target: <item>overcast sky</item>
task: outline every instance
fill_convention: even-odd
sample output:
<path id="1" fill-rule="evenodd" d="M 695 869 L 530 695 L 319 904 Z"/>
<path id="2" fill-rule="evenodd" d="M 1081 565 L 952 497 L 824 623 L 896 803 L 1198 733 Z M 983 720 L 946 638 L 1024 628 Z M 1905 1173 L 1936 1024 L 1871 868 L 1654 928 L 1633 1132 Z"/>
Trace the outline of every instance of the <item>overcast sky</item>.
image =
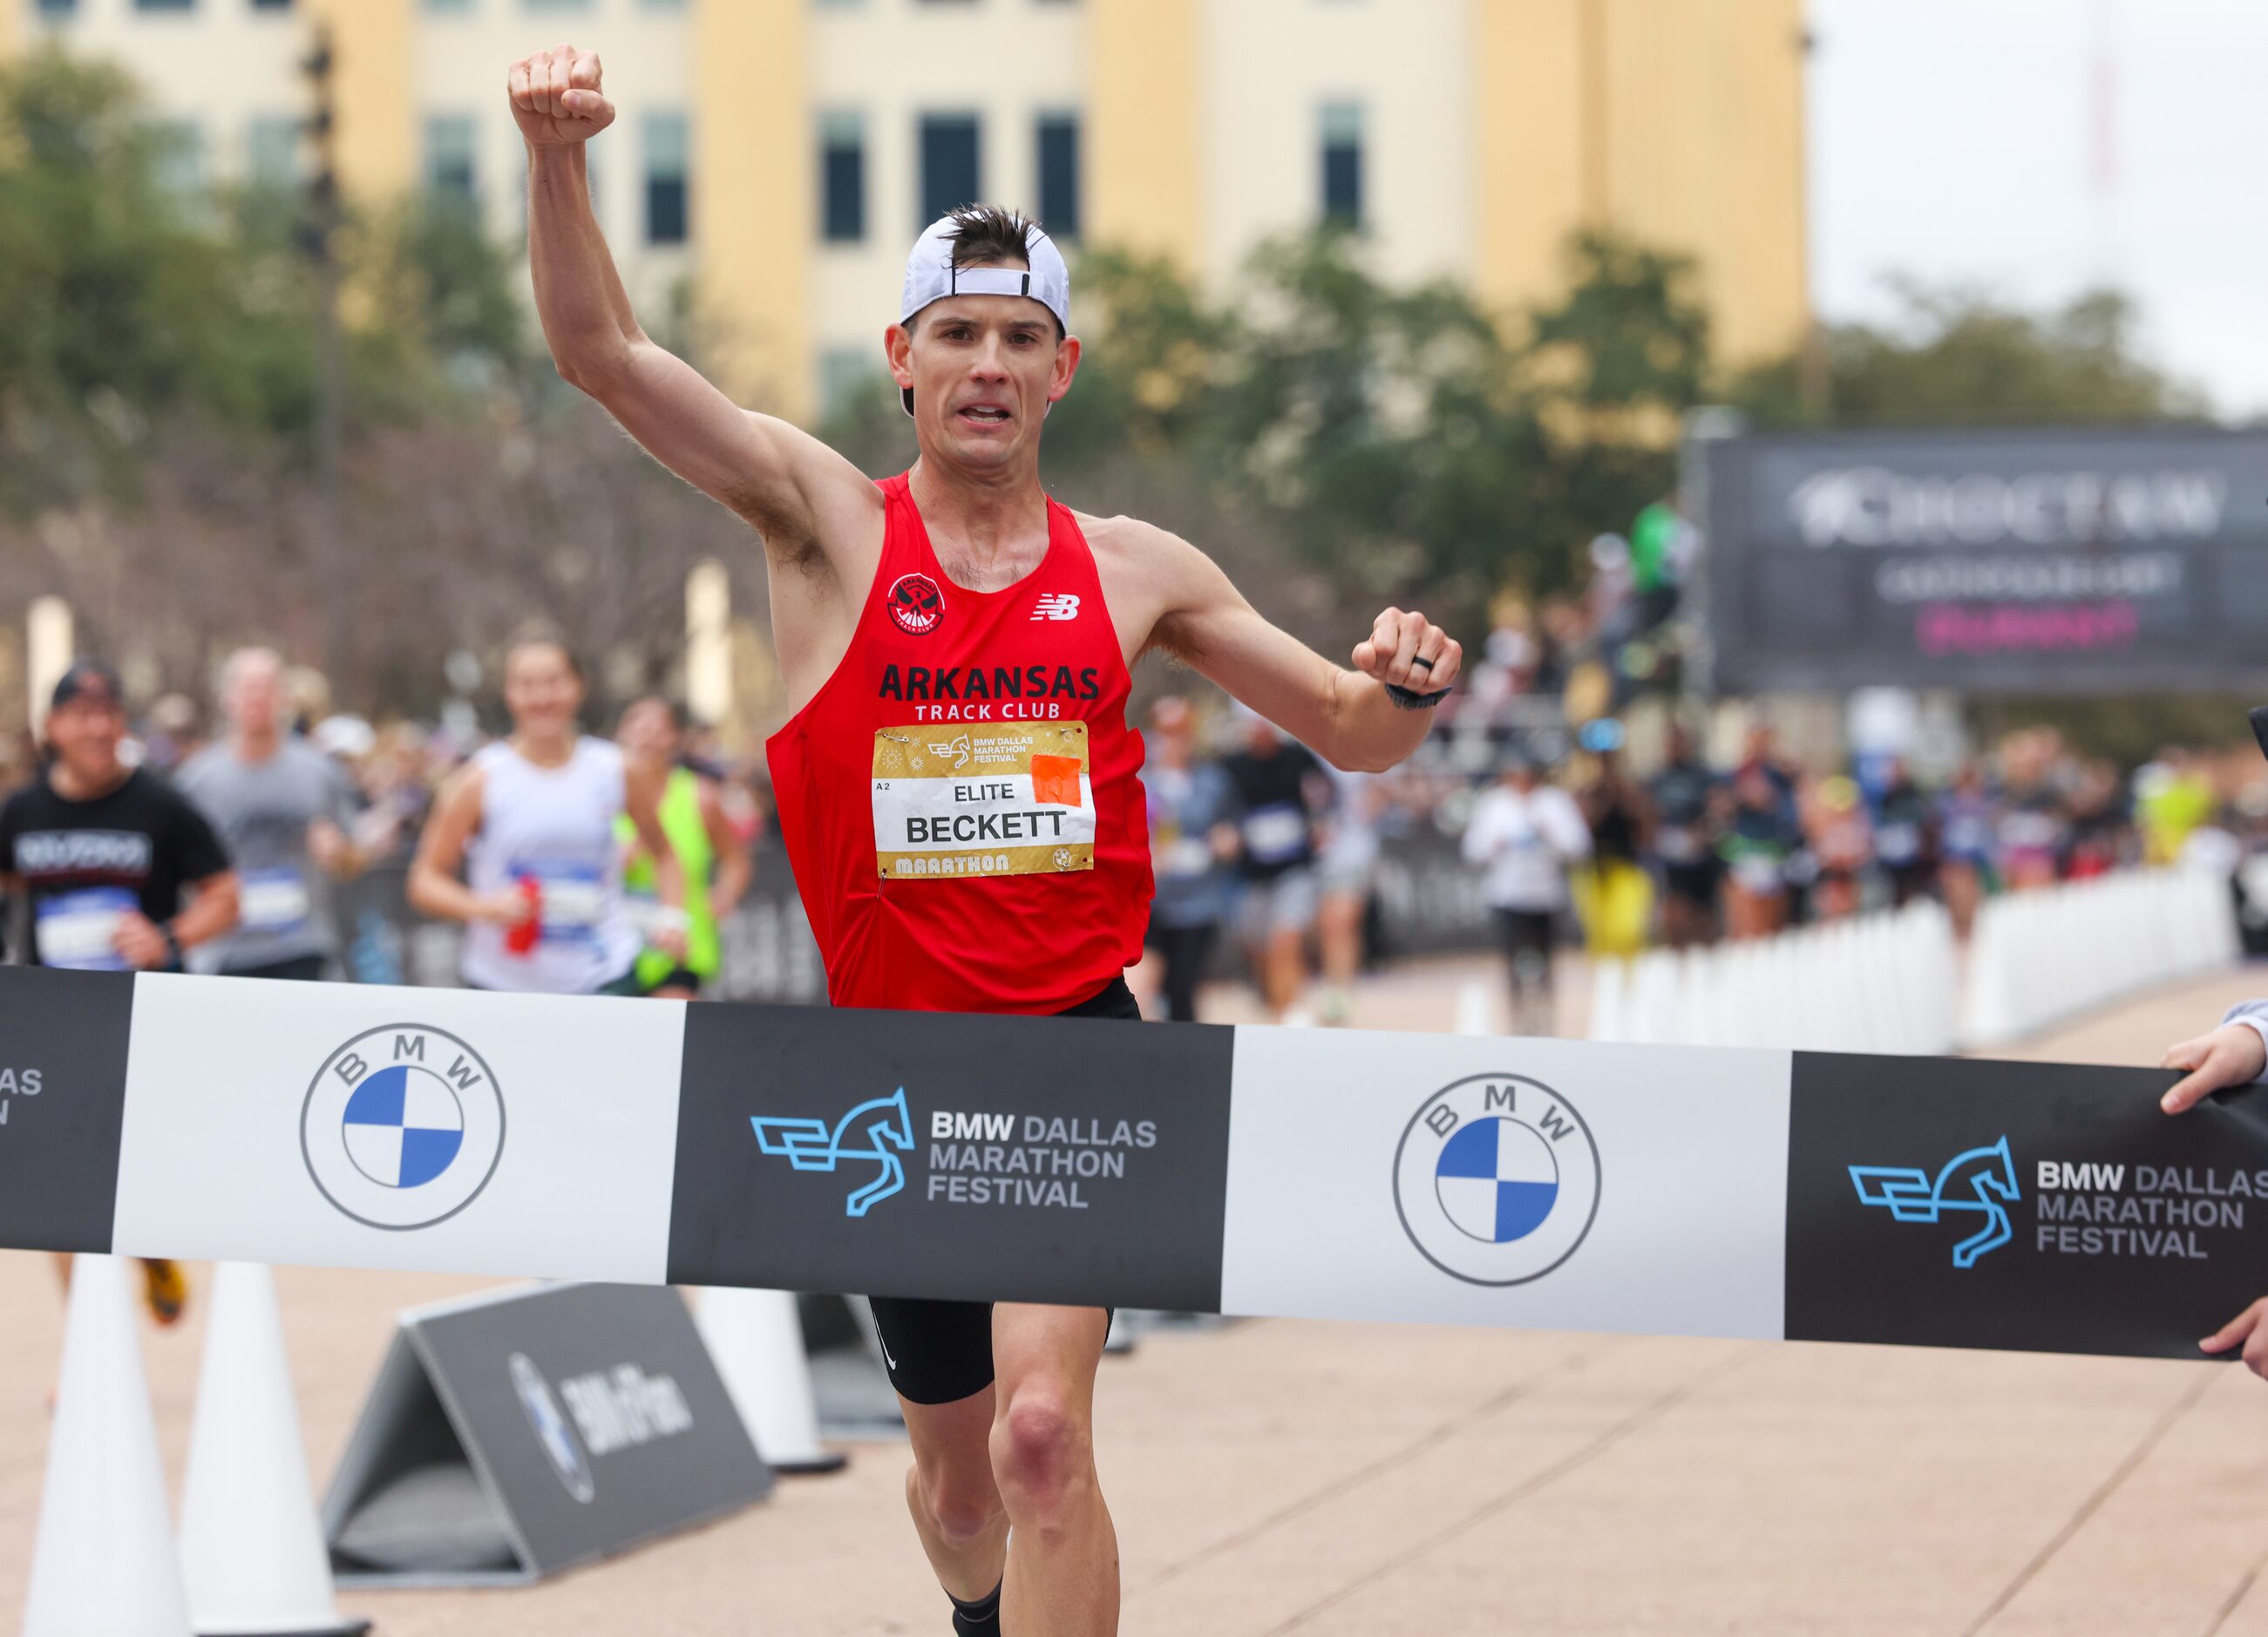
<path id="1" fill-rule="evenodd" d="M 2093 283 L 2113 282 L 2139 301 L 2146 349 L 2155 362 L 2205 388 L 2223 415 L 2268 415 L 2268 0 L 1809 0 L 1815 45 L 1808 86 L 1811 261 L 1815 304 L 1826 319 L 1882 318 L 1894 310 L 1884 274 L 1975 282 L 2025 306 L 2055 302 Z M 2098 180 L 2095 106 L 2108 100 L 2108 187 Z M 2107 100 L 2094 90 L 2103 44 L 2112 63 Z"/>

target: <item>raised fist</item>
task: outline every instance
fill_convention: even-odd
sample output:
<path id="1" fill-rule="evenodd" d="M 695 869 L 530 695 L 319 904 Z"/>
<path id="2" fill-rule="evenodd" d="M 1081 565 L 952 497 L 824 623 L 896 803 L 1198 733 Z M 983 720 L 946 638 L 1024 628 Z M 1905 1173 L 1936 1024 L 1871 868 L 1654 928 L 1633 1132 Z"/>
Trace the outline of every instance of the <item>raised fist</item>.
<path id="1" fill-rule="evenodd" d="M 600 92 L 602 70 L 598 54 L 563 45 L 547 52 L 540 52 L 512 64 L 507 83 L 514 116 L 523 137 L 531 146 L 571 144 L 587 140 L 614 122 L 615 107 Z"/>
<path id="2" fill-rule="evenodd" d="M 1418 612 L 1389 608 L 1379 614 L 1369 638 L 1355 645 L 1351 656 L 1354 668 L 1380 681 L 1424 696 L 1445 691 L 1454 683 L 1461 669 L 1462 646 Z"/>

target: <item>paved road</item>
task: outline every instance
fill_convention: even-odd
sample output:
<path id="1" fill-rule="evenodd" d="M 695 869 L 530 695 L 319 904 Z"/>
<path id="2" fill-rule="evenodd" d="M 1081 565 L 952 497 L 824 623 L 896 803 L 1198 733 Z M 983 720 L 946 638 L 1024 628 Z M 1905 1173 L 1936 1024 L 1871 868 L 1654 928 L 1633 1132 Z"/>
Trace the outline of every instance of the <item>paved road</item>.
<path id="1" fill-rule="evenodd" d="M 1126 1632 L 1258 1637 L 1263 1633 L 2268 1633 L 2268 1386 L 2231 1368 L 2178 1363 L 1270 1322 L 1204 1336 L 1153 1338 L 1136 1357 L 1106 1362 L 1099 1414 L 1103 1469 L 1125 1544 Z M 865 1445 L 843 1477 L 788 1484 L 772 1505 L 532 1591 L 348 1596 L 387 1636 L 567 1637 L 642 1632 L 698 1637 L 945 1633 L 944 1606 L 902 1521 L 902 1449 Z M 328 1475 L 401 1306 L 472 1287 L 474 1280 L 289 1270 L 278 1274 L 312 1461 Z M 20 1608 L 45 1446 L 44 1404 L 61 1325 L 45 1258 L 0 1254 L 0 1622 Z M 2235 974 L 2104 1013 L 2019 1054 L 2070 1060 L 2140 1063 L 2238 997 L 2268 988 L 2268 973 Z M 145 1347 L 170 1471 L 183 1459 L 199 1337 L 194 1322 Z M 1366 990 L 1361 1022 L 1447 1028 L 1459 968 L 1440 966 Z"/>

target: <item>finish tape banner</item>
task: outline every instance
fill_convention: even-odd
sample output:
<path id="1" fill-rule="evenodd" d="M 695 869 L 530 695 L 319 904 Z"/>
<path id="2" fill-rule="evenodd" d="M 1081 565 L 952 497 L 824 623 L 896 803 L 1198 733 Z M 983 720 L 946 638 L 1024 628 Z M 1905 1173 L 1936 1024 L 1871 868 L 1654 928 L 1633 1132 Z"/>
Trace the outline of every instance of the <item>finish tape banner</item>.
<path id="1" fill-rule="evenodd" d="M 587 999 L 18 969 L 0 971 L 0 1246 L 611 1281 L 760 1287 L 1363 1320 L 2197 1357 L 2196 1340 L 2268 1290 L 2268 1099 L 2240 1093 L 2172 1119 L 2157 1110 L 2168 1073 L 2010 1062 Z"/>

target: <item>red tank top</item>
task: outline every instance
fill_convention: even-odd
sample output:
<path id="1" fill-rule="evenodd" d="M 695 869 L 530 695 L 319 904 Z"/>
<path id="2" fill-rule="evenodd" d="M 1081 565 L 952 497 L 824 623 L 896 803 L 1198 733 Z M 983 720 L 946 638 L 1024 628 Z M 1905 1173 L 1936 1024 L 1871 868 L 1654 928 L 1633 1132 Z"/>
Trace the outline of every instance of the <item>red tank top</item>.
<path id="1" fill-rule="evenodd" d="M 1048 550 L 1037 569 L 1005 590 L 972 593 L 946 580 L 903 476 L 882 482 L 887 519 L 880 561 L 845 656 L 815 697 L 766 744 L 783 837 L 837 1006 L 1020 1014 L 1059 1012 L 1092 997 L 1139 957 L 1152 886 L 1141 781 L 1142 742 L 1124 721 L 1130 680 L 1087 544 L 1070 510 L 1049 499 Z"/>

